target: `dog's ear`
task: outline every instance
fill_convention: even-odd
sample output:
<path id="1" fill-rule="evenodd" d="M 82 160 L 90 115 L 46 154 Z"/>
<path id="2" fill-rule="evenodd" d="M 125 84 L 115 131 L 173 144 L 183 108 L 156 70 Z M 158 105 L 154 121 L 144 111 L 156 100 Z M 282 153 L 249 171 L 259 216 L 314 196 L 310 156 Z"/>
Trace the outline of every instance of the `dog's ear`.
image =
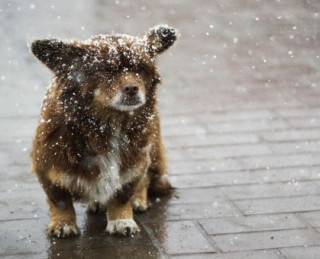
<path id="1" fill-rule="evenodd" d="M 147 41 L 148 51 L 151 57 L 153 57 L 163 52 L 173 45 L 177 38 L 177 34 L 176 30 L 171 27 L 167 25 L 159 25 L 149 29 L 149 30 L 145 36 Z"/>
<path id="2" fill-rule="evenodd" d="M 32 53 L 42 62 L 55 73 L 58 74 L 70 69 L 71 68 L 79 66 L 82 59 L 83 55 L 85 55 L 85 50 L 82 48 L 71 43 L 65 43 L 59 40 L 53 39 L 48 39 L 44 40 L 37 40 L 32 43 L 31 48 Z"/>

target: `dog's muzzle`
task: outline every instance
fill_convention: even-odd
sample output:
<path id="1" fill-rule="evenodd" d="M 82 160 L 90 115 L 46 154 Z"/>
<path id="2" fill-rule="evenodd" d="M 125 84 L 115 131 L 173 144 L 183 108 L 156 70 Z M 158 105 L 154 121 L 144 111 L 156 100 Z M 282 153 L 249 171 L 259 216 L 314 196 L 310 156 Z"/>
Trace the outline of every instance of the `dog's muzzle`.
<path id="1" fill-rule="evenodd" d="M 139 88 L 137 85 L 131 84 L 129 85 L 125 85 L 122 89 L 122 96 L 121 105 L 129 106 L 133 106 L 138 105 L 142 103 L 142 101 L 139 94 Z"/>

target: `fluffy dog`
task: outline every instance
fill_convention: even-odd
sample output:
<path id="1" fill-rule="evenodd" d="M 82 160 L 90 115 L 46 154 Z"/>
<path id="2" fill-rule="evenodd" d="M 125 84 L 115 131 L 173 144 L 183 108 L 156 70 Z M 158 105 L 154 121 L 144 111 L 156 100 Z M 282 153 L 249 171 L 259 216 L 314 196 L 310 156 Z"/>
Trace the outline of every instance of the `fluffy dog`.
<path id="1" fill-rule="evenodd" d="M 111 35 L 98 35 L 86 41 L 37 40 L 33 42 L 31 47 L 32 53 L 54 73 L 54 79 L 44 99 L 40 118 L 36 132 L 31 153 L 33 169 L 46 194 L 50 212 L 50 223 L 47 228 L 48 233 L 57 237 L 66 237 L 78 234 L 79 230 L 76 224 L 76 215 L 73 205 L 74 199 L 87 202 L 92 211 L 98 207 L 107 207 L 107 232 L 111 234 L 128 235 L 134 234 L 140 230 L 133 218 L 132 208 L 143 213 L 148 207 L 147 199 L 148 187 L 150 191 L 158 193 L 168 193 L 172 188 L 167 179 L 167 172 L 164 151 L 160 131 L 160 126 L 157 108 L 157 86 L 160 81 L 155 62 L 157 55 L 169 48 L 176 41 L 176 31 L 167 25 L 160 25 L 150 29 L 142 38 L 119 34 Z"/>

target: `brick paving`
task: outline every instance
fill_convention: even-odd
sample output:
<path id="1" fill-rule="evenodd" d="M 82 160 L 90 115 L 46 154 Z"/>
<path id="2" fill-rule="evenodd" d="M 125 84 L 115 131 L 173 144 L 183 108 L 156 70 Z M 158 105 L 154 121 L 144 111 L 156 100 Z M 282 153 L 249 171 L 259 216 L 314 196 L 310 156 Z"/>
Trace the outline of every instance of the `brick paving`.
<path id="1" fill-rule="evenodd" d="M 75 5 L 61 0 L 49 1 L 29 1 L 5 0 L 0 3 L 1 40 L 0 87 L 0 117 L 2 122 L 0 128 L 0 230 L 0 257 L 9 258 L 176 258 L 300 258 L 320 258 L 320 56 L 320 4 L 318 0 L 258 1 L 243 0 L 193 1 L 162 0 L 158 1 L 78 1 Z M 86 215 L 84 206 L 77 205 L 78 222 L 81 229 L 81 237 L 66 240 L 48 239 L 44 233 L 48 218 L 44 195 L 34 176 L 29 173 L 29 151 L 43 96 L 51 75 L 47 69 L 37 63 L 28 51 L 28 44 L 32 39 L 50 37 L 87 39 L 91 34 L 117 32 L 135 35 L 161 22 L 178 28 L 181 33 L 179 43 L 159 60 L 159 68 L 164 80 L 159 92 L 163 134 L 167 148 L 171 182 L 177 187 L 177 193 L 171 198 L 154 199 L 152 209 L 136 218 L 143 231 L 137 237 L 125 239 L 106 236 L 103 231 L 106 224 L 105 217 Z"/>

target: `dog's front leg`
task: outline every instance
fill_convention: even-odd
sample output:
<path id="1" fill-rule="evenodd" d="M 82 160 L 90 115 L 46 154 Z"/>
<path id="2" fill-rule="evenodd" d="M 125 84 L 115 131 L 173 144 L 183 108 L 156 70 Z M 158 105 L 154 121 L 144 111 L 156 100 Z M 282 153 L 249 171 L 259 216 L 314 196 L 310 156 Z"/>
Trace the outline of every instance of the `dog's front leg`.
<path id="1" fill-rule="evenodd" d="M 76 224 L 76 215 L 71 195 L 67 190 L 63 189 L 50 181 L 45 173 L 37 173 L 38 179 L 47 195 L 47 201 L 49 205 L 50 222 L 46 230 L 49 235 L 61 238 L 65 238 L 79 234 L 79 230 Z"/>
<path id="2" fill-rule="evenodd" d="M 107 209 L 107 227 L 106 229 L 107 233 L 111 234 L 120 235 L 126 236 L 133 235 L 140 231 L 140 230 L 133 218 L 133 213 L 131 204 L 130 200 L 125 203 L 120 202 L 115 198 L 108 202 Z"/>
<path id="3" fill-rule="evenodd" d="M 64 197 L 58 200 L 51 200 L 49 197 L 47 200 L 50 210 L 50 223 L 47 228 L 47 233 L 50 235 L 62 238 L 73 236 L 79 234 L 79 230 L 76 224 L 76 216 L 71 196 L 65 195 Z"/>

